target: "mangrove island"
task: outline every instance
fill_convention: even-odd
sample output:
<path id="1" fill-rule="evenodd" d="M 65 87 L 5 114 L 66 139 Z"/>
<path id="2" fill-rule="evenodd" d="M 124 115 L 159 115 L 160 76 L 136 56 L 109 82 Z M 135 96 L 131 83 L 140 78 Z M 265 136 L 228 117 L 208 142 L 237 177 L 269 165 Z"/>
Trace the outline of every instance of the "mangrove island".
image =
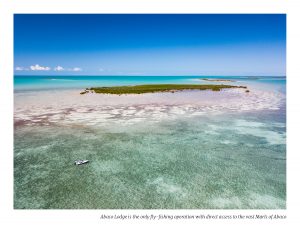
<path id="1" fill-rule="evenodd" d="M 126 94 L 140 94 L 145 93 L 166 92 L 171 92 L 173 93 L 178 91 L 189 90 L 206 90 L 219 91 L 223 89 L 234 88 L 242 88 L 246 89 L 248 87 L 244 86 L 224 85 L 204 85 L 182 84 L 155 84 L 153 85 L 144 85 L 124 86 L 102 87 L 97 87 L 87 88 L 82 92 L 80 94 L 92 93 L 111 94 L 119 94 L 117 95 Z"/>

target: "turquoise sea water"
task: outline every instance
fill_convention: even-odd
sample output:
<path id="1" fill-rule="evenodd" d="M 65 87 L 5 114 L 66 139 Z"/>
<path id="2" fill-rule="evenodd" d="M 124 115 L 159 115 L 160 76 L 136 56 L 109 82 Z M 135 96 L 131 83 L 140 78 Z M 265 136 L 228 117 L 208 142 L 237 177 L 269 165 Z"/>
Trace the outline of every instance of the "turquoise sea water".
<path id="1" fill-rule="evenodd" d="M 166 117 L 162 119 L 131 122 L 132 117 L 137 117 L 144 106 L 138 106 L 140 111 L 136 111 L 129 107 L 126 112 L 132 111 L 131 115 L 121 114 L 108 115 L 103 124 L 90 124 L 79 117 L 91 117 L 88 109 L 75 118 L 71 124 L 66 121 L 68 115 L 76 106 L 70 105 L 65 116 L 48 123 L 47 118 L 62 114 L 45 101 L 46 114 L 36 111 L 30 115 L 31 107 L 25 108 L 25 104 L 34 103 L 43 95 L 43 90 L 49 94 L 49 89 L 66 88 L 76 89 L 99 85 L 118 85 L 148 83 L 204 83 L 192 77 L 41 77 L 15 77 L 15 118 L 26 115 L 26 121 L 15 120 L 14 137 L 14 209 L 27 209 L 284 209 L 286 205 L 286 121 L 285 98 L 280 104 L 278 108 L 241 111 L 239 109 L 230 111 L 221 110 L 217 113 L 206 112 L 192 116 L 186 111 L 177 117 Z M 231 78 L 237 81 L 231 84 L 246 84 L 264 90 L 285 95 L 285 78 L 262 77 L 258 79 L 242 77 L 222 77 L 227 79 Z M 73 161 L 80 158 L 91 160 L 89 164 L 82 166 L 74 166 Z M 115 107 L 107 102 L 113 113 Z M 173 106 L 168 106 L 171 112 Z"/>
<path id="2" fill-rule="evenodd" d="M 57 89 L 83 88 L 101 86 L 133 85 L 140 84 L 152 84 L 171 83 L 176 84 L 187 83 L 191 84 L 210 83 L 206 81 L 201 81 L 201 78 L 218 79 L 223 78 L 225 79 L 237 81 L 237 83 L 258 83 L 281 84 L 285 84 L 285 77 L 254 77 L 232 76 L 164 76 L 14 76 L 14 88 L 16 91 L 21 90 L 34 90 Z M 216 84 L 216 81 L 211 83 Z M 234 82 L 229 84 L 235 84 Z"/>

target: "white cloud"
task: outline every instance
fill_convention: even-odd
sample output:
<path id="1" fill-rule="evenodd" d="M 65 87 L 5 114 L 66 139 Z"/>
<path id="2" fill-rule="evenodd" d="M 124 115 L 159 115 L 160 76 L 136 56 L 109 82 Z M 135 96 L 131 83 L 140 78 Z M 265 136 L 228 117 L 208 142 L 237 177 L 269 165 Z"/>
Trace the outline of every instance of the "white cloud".
<path id="1" fill-rule="evenodd" d="M 78 67 L 70 68 L 63 68 L 62 66 L 58 66 L 53 69 L 56 71 L 70 71 L 77 72 L 82 71 L 82 69 Z"/>
<path id="2" fill-rule="evenodd" d="M 74 71 L 75 72 L 82 71 L 82 69 L 78 67 L 74 67 L 74 68 L 69 69 L 69 71 Z"/>
<path id="3" fill-rule="evenodd" d="M 42 66 L 41 66 L 37 64 L 35 65 L 30 66 L 30 69 L 33 71 L 49 71 L 50 69 L 50 67 L 44 66 L 46 67 Z"/>
<path id="4" fill-rule="evenodd" d="M 18 66 L 14 69 L 17 71 L 30 71 L 28 70 L 35 71 L 48 71 L 52 69 L 52 70 L 57 71 L 65 71 L 78 72 L 82 71 L 82 68 L 77 67 L 71 68 L 65 68 L 59 65 L 53 68 L 51 68 L 47 66 L 41 66 L 38 64 L 34 64 L 36 65 L 31 65 L 29 68 Z"/>
<path id="5" fill-rule="evenodd" d="M 17 71 L 29 71 L 29 68 L 17 66 L 15 69 Z"/>
<path id="6" fill-rule="evenodd" d="M 29 70 L 23 67 L 16 67 L 15 69 L 16 71 L 20 71 Z"/>
<path id="7" fill-rule="evenodd" d="M 64 68 L 62 66 L 58 66 L 53 69 L 56 71 L 64 71 Z"/>
<path id="8" fill-rule="evenodd" d="M 105 71 L 103 68 L 99 68 L 100 73 L 101 72 Z"/>

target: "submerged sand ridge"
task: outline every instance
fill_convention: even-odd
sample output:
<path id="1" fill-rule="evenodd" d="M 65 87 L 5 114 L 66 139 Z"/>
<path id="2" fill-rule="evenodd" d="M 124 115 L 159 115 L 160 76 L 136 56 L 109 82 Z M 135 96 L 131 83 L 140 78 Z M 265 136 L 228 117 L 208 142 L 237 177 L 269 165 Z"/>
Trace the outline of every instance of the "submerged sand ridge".
<path id="1" fill-rule="evenodd" d="M 285 209 L 285 185 L 285 122 L 279 119 L 280 111 L 273 110 L 269 121 L 259 110 L 251 115 L 241 113 L 223 114 L 186 118 L 177 117 L 173 120 L 159 120 L 159 122 L 144 121 L 130 125 L 118 120 L 108 119 L 106 123 L 100 123 L 90 126 L 87 121 L 74 121 L 74 123 L 61 125 L 57 123 L 49 126 L 39 126 L 38 122 L 31 126 L 17 127 L 15 131 L 14 150 L 15 190 L 14 207 L 32 209 L 40 208 L 87 209 L 189 209 Z M 82 157 L 91 161 L 87 166 L 75 167 L 73 161 Z"/>
<path id="2" fill-rule="evenodd" d="M 210 91 L 185 91 L 173 93 L 150 93 L 137 95 L 79 94 L 81 90 L 67 90 L 24 92 L 15 92 L 14 171 L 14 209 L 21 209 L 140 209 L 267 209 L 284 209 L 286 201 L 285 110 L 285 94 L 273 90 L 251 88 L 249 94 L 241 89 L 227 89 L 216 92 Z M 85 166 L 75 167 L 74 160 L 87 159 L 91 162 Z"/>
<path id="3" fill-rule="evenodd" d="M 86 123 L 93 125 L 116 122 L 131 123 L 147 120 L 159 121 L 159 120 L 181 116 L 192 116 L 210 113 L 239 112 L 244 111 L 267 110 L 275 110 L 279 109 L 280 105 L 284 100 L 284 95 L 278 92 L 254 90 L 246 94 L 244 89 L 226 89 L 217 92 L 208 90 L 204 91 L 188 90 L 172 93 L 156 93 L 121 95 L 99 94 L 91 93 L 83 95 L 78 94 L 78 90 L 65 90 L 15 93 L 15 125 L 33 124 L 66 123 Z"/>

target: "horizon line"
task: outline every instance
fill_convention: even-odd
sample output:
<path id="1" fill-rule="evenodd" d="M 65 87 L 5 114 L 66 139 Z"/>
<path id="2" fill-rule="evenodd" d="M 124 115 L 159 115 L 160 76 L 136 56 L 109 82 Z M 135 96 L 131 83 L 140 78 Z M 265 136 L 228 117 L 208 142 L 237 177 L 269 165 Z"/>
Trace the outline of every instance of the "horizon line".
<path id="1" fill-rule="evenodd" d="M 20 74 L 22 75 L 17 74 L 13 74 L 13 76 L 104 76 L 102 77 L 108 76 L 112 76 L 110 77 L 117 76 L 124 76 L 124 77 L 128 76 L 132 77 L 133 76 L 140 77 L 144 76 L 151 77 L 168 76 L 185 76 L 189 77 L 200 76 L 204 76 L 217 77 L 221 76 L 242 77 L 279 77 L 286 77 L 286 75 L 207 75 L 203 74 L 199 75 L 87 75 L 52 75 L 54 74 L 44 75 L 45 74 L 41 75 L 33 74 L 34 75 L 26 74 Z"/>

